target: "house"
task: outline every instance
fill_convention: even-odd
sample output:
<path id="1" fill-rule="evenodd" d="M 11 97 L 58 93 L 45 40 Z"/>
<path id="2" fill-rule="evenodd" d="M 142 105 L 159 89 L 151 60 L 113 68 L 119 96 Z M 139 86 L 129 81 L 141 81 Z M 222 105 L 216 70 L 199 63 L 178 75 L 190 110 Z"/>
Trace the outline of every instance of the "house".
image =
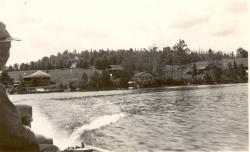
<path id="1" fill-rule="evenodd" d="M 30 75 L 28 75 L 23 77 L 23 81 L 26 86 L 43 86 L 50 85 L 51 83 L 50 78 L 51 80 L 51 76 L 48 74 L 42 71 L 38 71 Z"/>
<path id="2" fill-rule="evenodd" d="M 189 64 L 185 71 L 185 73 L 190 74 L 192 75 L 193 71 L 193 67 L 196 66 L 197 74 L 204 74 L 204 72 L 205 72 L 207 68 L 210 63 L 207 61 L 199 61 L 201 62 L 197 62 Z"/>
<path id="3" fill-rule="evenodd" d="M 156 81 L 156 77 L 152 74 L 147 72 L 138 72 L 133 75 L 131 80 L 130 83 L 136 85 L 137 88 L 142 87 L 148 87 L 153 85 L 153 83 L 154 85 Z"/>
<path id="4" fill-rule="evenodd" d="M 196 64 L 196 74 L 200 75 L 198 74 L 204 74 L 207 69 L 208 66 L 197 66 Z M 186 68 L 185 73 L 186 74 L 192 75 L 194 70 L 194 64 L 190 65 L 190 66 Z"/>
<path id="5" fill-rule="evenodd" d="M 189 64 L 185 70 L 185 75 L 189 76 L 189 81 L 196 82 L 200 82 L 200 83 L 204 81 L 206 74 L 210 73 L 209 74 L 211 75 L 214 71 L 212 69 L 216 68 L 221 66 L 221 62 L 219 61 L 199 61 L 201 62 L 197 62 Z M 194 66 L 196 66 L 196 73 L 194 76 Z"/>
<path id="6" fill-rule="evenodd" d="M 56 85 L 51 81 L 51 76 L 48 74 L 42 71 L 37 71 L 33 73 L 32 74 L 23 76 L 22 79 L 22 86 L 20 83 L 19 86 L 17 89 L 19 93 L 29 93 L 46 92 L 50 92 L 55 90 L 56 89 Z M 25 89 L 22 88 L 24 87 Z"/>
<path id="7" fill-rule="evenodd" d="M 121 75 L 125 70 L 121 65 L 110 65 L 108 68 L 108 70 L 110 74 L 111 77 L 120 77 Z"/>

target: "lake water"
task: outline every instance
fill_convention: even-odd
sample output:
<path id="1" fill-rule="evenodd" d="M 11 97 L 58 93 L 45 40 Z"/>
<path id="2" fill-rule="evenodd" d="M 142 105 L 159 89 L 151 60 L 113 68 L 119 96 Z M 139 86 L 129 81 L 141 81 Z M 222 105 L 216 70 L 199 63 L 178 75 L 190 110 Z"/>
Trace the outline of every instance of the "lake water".
<path id="1" fill-rule="evenodd" d="M 32 128 L 37 132 L 54 138 L 54 142 L 62 149 L 68 146 L 79 144 L 80 141 L 102 148 L 119 152 L 132 152 L 183 151 L 248 151 L 248 84 L 229 84 L 227 85 L 210 85 L 198 86 L 170 87 L 150 89 L 85 92 L 40 94 L 24 95 L 10 95 L 11 100 L 18 104 L 28 104 L 33 106 L 34 110 L 34 120 Z"/>

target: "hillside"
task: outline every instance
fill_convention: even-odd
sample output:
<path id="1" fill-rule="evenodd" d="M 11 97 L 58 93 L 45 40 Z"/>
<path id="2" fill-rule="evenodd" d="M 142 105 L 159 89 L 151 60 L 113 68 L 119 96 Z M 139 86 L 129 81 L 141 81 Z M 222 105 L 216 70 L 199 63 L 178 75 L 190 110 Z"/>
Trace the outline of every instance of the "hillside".
<path id="1" fill-rule="evenodd" d="M 193 65 L 196 64 L 197 69 L 203 71 L 201 70 L 206 68 L 210 63 L 213 63 L 223 71 L 220 75 L 216 80 L 214 79 L 209 83 L 218 81 L 219 83 L 226 82 L 243 82 L 247 81 L 247 77 L 245 78 L 245 74 L 241 72 L 239 67 L 240 67 L 241 63 L 245 69 L 248 69 L 248 58 L 230 58 L 232 59 L 213 60 L 197 62 L 180 66 L 178 65 L 162 65 L 162 72 L 161 76 L 157 75 L 159 79 L 162 83 L 160 85 L 171 83 L 175 83 L 175 81 L 179 81 L 184 83 L 186 81 L 193 82 L 192 71 Z M 78 84 L 84 72 L 90 77 L 96 71 L 100 73 L 102 70 L 86 69 L 78 68 L 71 71 L 70 69 L 55 69 L 47 71 L 48 70 L 40 70 L 47 73 L 51 76 L 51 80 L 57 84 L 57 85 L 61 84 L 68 85 L 70 81 Z M 29 70 L 25 71 L 18 71 L 8 72 L 9 76 L 15 80 L 20 80 L 20 77 L 31 74 L 36 72 L 38 70 Z M 205 81 L 205 74 L 204 72 L 196 78 L 200 79 L 198 83 L 206 84 L 208 80 Z M 235 61 L 238 68 L 234 69 L 229 69 L 229 65 L 230 61 L 233 66 Z M 92 84 L 96 85 L 101 85 L 99 78 L 96 78 Z M 210 77 L 215 77 L 214 70 L 208 70 Z M 129 81 L 129 76 L 125 78 Z"/>
<path id="2" fill-rule="evenodd" d="M 93 74 L 95 70 L 89 69 L 78 69 L 80 68 L 73 70 L 71 74 L 71 72 L 70 69 L 59 69 L 49 70 L 48 72 L 51 76 L 51 80 L 57 83 L 57 84 L 61 83 L 66 84 L 71 81 L 79 80 L 84 72 L 89 76 Z M 20 77 L 21 76 L 25 75 L 29 75 L 37 71 L 38 70 L 31 70 L 27 71 L 18 71 L 10 72 L 8 73 L 10 77 L 14 79 L 14 80 L 18 80 Z M 42 70 L 40 71 L 47 72 L 46 70 Z M 98 69 L 97 71 L 99 71 Z"/>
<path id="3" fill-rule="evenodd" d="M 206 61 L 195 62 L 196 66 L 199 67 L 205 67 L 210 63 L 216 63 L 219 67 L 223 69 L 227 69 L 228 68 L 228 64 L 231 62 L 232 65 L 234 62 L 234 60 L 239 67 L 241 64 L 245 67 L 248 67 L 248 58 L 227 58 L 229 59 L 224 59 L 216 61 L 212 61 L 214 60 L 210 61 L 206 60 Z M 195 63 L 190 64 L 192 65 Z"/>

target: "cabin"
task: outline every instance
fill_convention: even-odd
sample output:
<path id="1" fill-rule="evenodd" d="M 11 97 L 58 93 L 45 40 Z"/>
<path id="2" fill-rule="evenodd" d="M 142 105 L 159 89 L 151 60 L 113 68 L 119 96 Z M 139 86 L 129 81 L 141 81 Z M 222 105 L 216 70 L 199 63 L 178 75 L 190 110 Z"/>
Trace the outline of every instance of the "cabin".
<path id="1" fill-rule="evenodd" d="M 108 70 L 110 74 L 111 77 L 120 77 L 121 75 L 125 70 L 126 69 L 121 66 L 123 65 L 110 65 L 108 68 Z"/>
<path id="2" fill-rule="evenodd" d="M 193 68 L 195 64 L 196 66 L 197 74 L 199 75 L 200 74 L 204 74 L 209 64 L 209 62 L 207 61 L 202 61 L 200 62 L 196 62 L 189 65 L 188 66 L 185 71 L 186 74 L 188 74 L 192 75 L 193 71 Z"/>
<path id="3" fill-rule="evenodd" d="M 51 81 L 51 76 L 48 74 L 42 71 L 36 71 L 35 73 L 25 76 L 23 76 L 22 81 L 25 87 L 27 92 L 31 93 L 44 92 L 50 92 L 55 90 L 56 88 L 55 84 Z"/>
<path id="4" fill-rule="evenodd" d="M 206 71 L 208 67 L 209 66 L 199 66 L 197 67 L 196 65 L 196 73 L 197 75 L 204 74 Z M 185 74 L 187 74 L 192 75 L 193 73 L 193 67 L 195 65 L 192 65 L 192 66 L 187 68 Z"/>
<path id="5" fill-rule="evenodd" d="M 23 76 L 23 81 L 26 87 L 27 86 L 34 86 L 32 87 L 41 86 L 46 86 L 51 84 L 51 76 L 48 74 L 42 71 L 36 71 L 35 73 L 25 76 Z"/>
<path id="6" fill-rule="evenodd" d="M 147 72 L 139 72 L 135 73 L 132 77 L 131 81 L 129 83 L 133 84 L 138 88 L 145 87 L 149 87 L 153 85 L 153 83 L 154 85 L 156 81 L 156 77 L 152 74 Z"/>

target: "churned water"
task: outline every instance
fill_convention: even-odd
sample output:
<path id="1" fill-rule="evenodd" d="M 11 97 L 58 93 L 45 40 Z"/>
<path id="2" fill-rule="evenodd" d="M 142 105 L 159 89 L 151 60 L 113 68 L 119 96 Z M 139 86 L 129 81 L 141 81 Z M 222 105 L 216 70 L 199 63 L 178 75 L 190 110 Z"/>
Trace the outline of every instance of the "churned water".
<path id="1" fill-rule="evenodd" d="M 169 87 L 150 89 L 85 92 L 63 93 L 37 94 L 29 95 L 13 95 L 9 97 L 17 104 L 29 104 L 33 106 L 34 110 L 34 120 L 32 128 L 37 132 L 53 137 L 55 143 L 62 149 L 68 146 L 79 144 L 80 141 L 106 149 L 119 152 L 131 152 L 140 151 L 144 152 L 171 151 L 248 151 L 248 84 L 230 84 L 226 85 L 214 85 L 175 87 Z"/>

